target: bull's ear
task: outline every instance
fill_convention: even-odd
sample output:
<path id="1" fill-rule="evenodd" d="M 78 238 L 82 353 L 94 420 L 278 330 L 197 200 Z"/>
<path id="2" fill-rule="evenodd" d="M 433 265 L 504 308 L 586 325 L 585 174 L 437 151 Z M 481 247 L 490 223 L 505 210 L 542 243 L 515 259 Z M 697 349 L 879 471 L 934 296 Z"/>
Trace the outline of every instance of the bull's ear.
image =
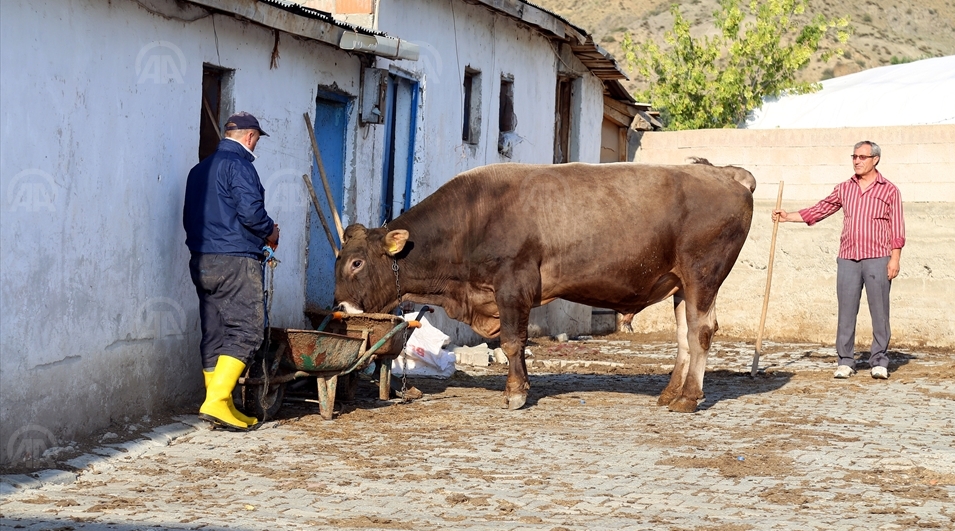
<path id="1" fill-rule="evenodd" d="M 392 230 L 385 235 L 384 240 L 384 245 L 386 253 L 393 256 L 399 253 L 404 247 L 409 237 L 408 231 L 404 230 Z"/>

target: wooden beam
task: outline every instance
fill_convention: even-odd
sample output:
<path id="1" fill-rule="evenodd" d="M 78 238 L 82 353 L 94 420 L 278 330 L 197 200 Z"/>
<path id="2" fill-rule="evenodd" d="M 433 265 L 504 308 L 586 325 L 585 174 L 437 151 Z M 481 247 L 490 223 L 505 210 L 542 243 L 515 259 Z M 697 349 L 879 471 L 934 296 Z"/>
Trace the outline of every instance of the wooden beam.
<path id="1" fill-rule="evenodd" d="M 613 109 L 604 106 L 604 118 L 610 120 L 615 124 L 621 127 L 629 127 L 631 121 L 632 121 L 633 116 L 628 116 Z"/>
<path id="2" fill-rule="evenodd" d="M 628 162 L 628 148 L 627 135 L 628 127 L 620 127 L 618 130 L 618 161 L 623 162 Z"/>
<path id="3" fill-rule="evenodd" d="M 636 114 L 638 110 L 636 106 L 625 103 L 605 95 L 604 98 L 604 106 L 612 109 L 622 114 L 628 115 L 632 119 Z"/>

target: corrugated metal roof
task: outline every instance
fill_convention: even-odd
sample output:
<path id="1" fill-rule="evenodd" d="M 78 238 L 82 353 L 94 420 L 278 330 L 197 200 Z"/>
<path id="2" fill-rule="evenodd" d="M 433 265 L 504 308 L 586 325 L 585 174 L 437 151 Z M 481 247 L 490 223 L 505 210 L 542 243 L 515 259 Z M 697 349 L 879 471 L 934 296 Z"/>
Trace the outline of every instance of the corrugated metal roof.
<path id="1" fill-rule="evenodd" d="M 589 33 L 583 28 L 571 22 L 563 16 L 551 11 L 544 7 L 529 1 L 521 0 L 526 4 L 530 5 L 547 13 L 554 17 L 583 34 Z"/>
<path id="2" fill-rule="evenodd" d="M 629 79 L 612 55 L 594 42 L 592 35 L 555 13 L 526 0 L 469 0 L 469 1 L 482 4 L 521 21 L 568 43 L 574 54 L 595 76 L 602 80 Z"/>
<path id="3" fill-rule="evenodd" d="M 325 43 L 348 52 L 411 60 L 417 60 L 418 56 L 417 46 L 384 33 L 335 19 L 332 14 L 284 0 L 187 0 L 191 3 L 219 12 L 224 13 L 297 36 Z"/>
<path id="4" fill-rule="evenodd" d="M 592 35 L 555 13 L 526 0 L 464 0 L 483 5 L 540 31 L 568 45 L 575 57 L 598 78 L 611 85 L 615 80 L 629 79 L 612 55 L 594 42 Z M 315 37 L 338 47 L 342 30 L 360 34 L 393 39 L 385 33 L 339 20 L 330 13 L 285 0 L 190 0 L 194 3 L 229 12 L 268 25 L 273 25 L 274 21 L 254 5 L 261 4 L 301 17 L 319 22 L 338 29 L 337 36 L 330 35 L 326 30 L 314 30 L 312 35 L 305 32 L 296 32 L 287 27 L 282 29 L 307 37 Z M 610 86 L 609 91 L 612 98 L 624 101 L 633 101 L 629 94 L 622 94 L 619 87 Z"/>
<path id="5" fill-rule="evenodd" d="M 385 36 L 386 34 L 375 30 L 352 24 L 334 18 L 331 13 L 310 8 L 297 3 L 280 0 L 257 0 L 260 2 L 268 4 L 296 15 L 312 19 L 323 21 L 354 32 L 369 35 Z"/>

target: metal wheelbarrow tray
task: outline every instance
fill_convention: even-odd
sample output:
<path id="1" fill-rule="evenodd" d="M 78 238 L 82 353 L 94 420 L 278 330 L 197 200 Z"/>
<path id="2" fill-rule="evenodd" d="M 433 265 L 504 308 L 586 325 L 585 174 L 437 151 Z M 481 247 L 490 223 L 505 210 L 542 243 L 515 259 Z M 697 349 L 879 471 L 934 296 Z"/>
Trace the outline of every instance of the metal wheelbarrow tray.
<path id="1" fill-rule="evenodd" d="M 391 373 L 392 361 L 400 355 L 406 341 L 406 335 L 412 332 L 392 333 L 406 321 L 402 317 L 390 314 L 376 313 L 363 313 L 359 314 L 344 314 L 343 318 L 337 319 L 333 318 L 327 322 L 324 330 L 332 333 L 346 335 L 352 337 L 361 337 L 367 331 L 369 345 L 374 346 L 384 338 L 384 342 L 374 351 L 374 355 L 370 361 L 379 364 L 379 400 L 389 400 L 391 393 Z M 309 310 L 305 314 L 317 330 L 333 312 L 325 310 Z M 426 306 L 418 314 L 410 328 L 415 328 L 423 313 L 434 311 Z"/>
<path id="2" fill-rule="evenodd" d="M 341 312 L 311 311 L 306 314 L 318 330 L 309 330 L 270 328 L 270 348 L 258 377 L 247 377 L 240 380 L 243 385 L 259 386 L 253 394 L 260 405 L 254 410 L 264 418 L 274 416 L 281 404 L 284 384 L 299 378 L 315 377 L 317 381 L 320 415 L 328 421 L 332 418 L 338 377 L 366 367 L 373 362 L 380 363 L 379 398 L 387 401 L 390 397 L 391 361 L 400 354 L 405 342 L 406 329 L 421 326 L 415 321 L 406 321 L 398 316 L 387 314 L 345 314 Z"/>

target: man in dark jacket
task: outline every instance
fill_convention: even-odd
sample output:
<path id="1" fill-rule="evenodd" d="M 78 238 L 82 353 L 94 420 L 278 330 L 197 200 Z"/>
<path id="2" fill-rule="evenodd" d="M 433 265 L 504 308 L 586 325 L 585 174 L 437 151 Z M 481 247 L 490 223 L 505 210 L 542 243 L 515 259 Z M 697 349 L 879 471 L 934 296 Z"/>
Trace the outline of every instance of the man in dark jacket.
<path id="1" fill-rule="evenodd" d="M 191 252 L 190 273 L 199 298 L 202 338 L 200 346 L 207 396 L 200 409 L 199 417 L 221 427 L 244 431 L 257 424 L 258 420 L 238 412 L 232 399 L 232 392 L 240 376 L 263 340 L 265 323 L 263 286 L 264 246 L 277 248 L 280 228 L 267 214 L 264 204 L 264 189 L 252 162 L 255 158 L 253 152 L 260 136 L 267 136 L 253 115 L 242 112 L 230 117 L 225 126 L 225 138 L 221 140 L 215 153 L 203 160 L 190 171 L 187 181 L 183 217 L 187 246 Z"/>

